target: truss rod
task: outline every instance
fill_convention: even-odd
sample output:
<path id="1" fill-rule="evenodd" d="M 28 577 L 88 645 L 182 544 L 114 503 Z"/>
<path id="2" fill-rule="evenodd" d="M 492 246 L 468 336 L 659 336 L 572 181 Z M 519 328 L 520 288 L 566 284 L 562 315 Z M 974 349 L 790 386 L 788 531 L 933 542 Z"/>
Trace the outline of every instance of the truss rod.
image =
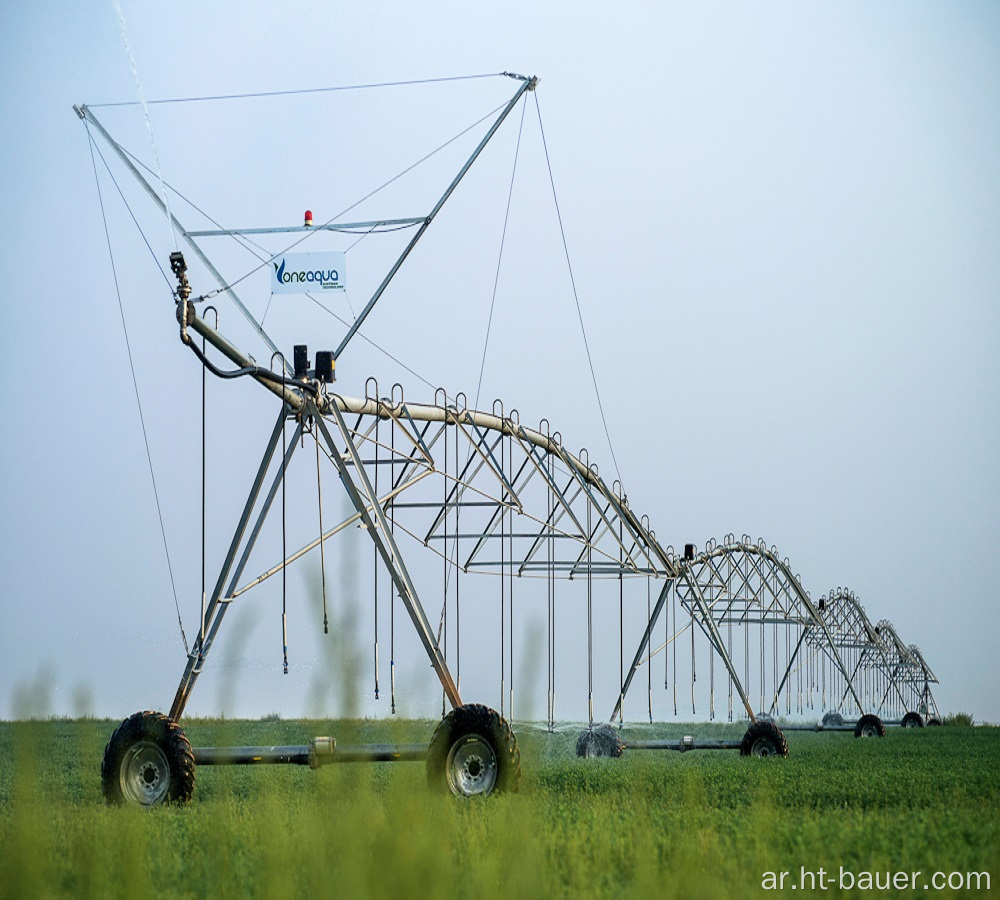
<path id="1" fill-rule="evenodd" d="M 352 460 L 361 485 L 360 491 L 351 476 L 350 470 L 338 452 L 332 437 L 319 411 L 311 401 L 307 401 L 307 412 L 312 415 L 332 454 L 343 484 L 356 510 L 360 515 L 391 577 L 449 700 L 455 708 L 462 705 L 461 697 L 426 616 L 382 509 L 375 499 L 375 494 L 343 417 L 337 405 L 331 404 L 331 413 L 347 445 L 347 453 Z M 362 491 L 372 502 L 366 503 L 362 497 Z M 369 508 L 374 515 L 373 521 Z"/>
<path id="2" fill-rule="evenodd" d="M 92 124 L 162 212 L 167 216 L 173 226 L 177 230 L 220 286 L 227 294 L 268 347 L 273 354 L 281 355 L 284 365 L 284 357 L 260 325 L 191 235 L 170 211 L 155 189 L 132 162 L 124 150 L 109 134 L 86 105 L 73 107 L 79 116 Z"/>
<path id="3" fill-rule="evenodd" d="M 231 237 L 288 233 L 305 233 L 323 231 L 329 231 L 333 232 L 420 224 L 426 221 L 426 217 L 408 217 L 410 218 L 386 219 L 347 223 L 327 223 L 311 226 L 266 227 L 233 229 L 213 229 L 187 232 L 192 237 Z"/>
<path id="4" fill-rule="evenodd" d="M 638 648 L 625 678 L 622 684 L 617 701 L 609 719 L 612 723 L 621 714 L 625 696 L 631 684 L 635 674 L 649 645 L 651 636 L 670 591 L 674 583 L 672 579 L 666 581 L 658 596 Z"/>
<path id="5" fill-rule="evenodd" d="M 507 116 L 526 91 L 535 89 L 538 79 L 533 77 L 524 79 L 512 98 L 493 124 L 421 225 L 347 333 L 333 354 L 333 359 L 338 359 L 367 317 L 405 260 L 416 245 L 438 213 Z"/>
<path id="6" fill-rule="evenodd" d="M 224 617 L 228 604 L 220 603 L 226 579 L 234 562 L 272 459 L 281 437 L 286 411 L 282 408 L 270 437 L 228 551 L 206 612 L 206 619 L 213 621 L 203 648 L 201 635 L 207 631 L 203 621 L 199 635 L 189 656 L 170 710 L 170 718 L 179 721 L 205 658 Z"/>

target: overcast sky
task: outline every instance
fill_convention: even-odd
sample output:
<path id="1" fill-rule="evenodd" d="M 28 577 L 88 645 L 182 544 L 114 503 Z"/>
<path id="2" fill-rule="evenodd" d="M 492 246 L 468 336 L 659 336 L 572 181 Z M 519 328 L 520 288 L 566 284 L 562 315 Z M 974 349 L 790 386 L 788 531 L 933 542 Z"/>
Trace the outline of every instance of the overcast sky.
<path id="1" fill-rule="evenodd" d="M 71 105 L 86 102 L 131 151 L 153 161 L 141 108 L 96 105 L 138 99 L 129 53 L 148 101 L 513 72 L 539 76 L 538 98 L 517 109 L 367 322 L 363 333 L 408 368 L 358 339 L 340 361 L 338 390 L 360 396 L 371 374 L 384 394 L 399 380 L 411 400 L 432 402 L 434 384 L 475 398 L 494 283 L 498 286 L 479 406 L 500 397 L 529 424 L 547 416 L 572 449 L 586 445 L 606 476 L 615 471 L 594 393 L 552 199 L 537 110 L 541 115 L 580 306 L 617 466 L 634 508 L 649 515 L 661 541 L 675 545 L 747 533 L 777 546 L 815 598 L 840 585 L 854 590 L 873 620 L 888 618 L 906 642 L 918 644 L 942 683 L 934 691 L 943 712 L 967 710 L 979 720 L 1000 721 L 997 654 L 1000 620 L 992 566 L 1000 531 L 1000 10 L 994 3 L 540 4 L 527 8 L 442 4 L 240 3 L 122 3 L 128 46 L 112 2 L 6 4 L 0 12 L 3 240 L 6 249 L 0 493 L 0 718 L 32 711 L 124 717 L 138 708 L 168 708 L 185 661 L 114 286 L 117 272 L 180 606 L 189 638 L 196 630 L 200 576 L 200 369 L 177 339 L 169 290 L 104 172 L 101 189 L 116 262 L 112 271 L 87 133 Z M 303 98 L 148 106 L 162 177 L 229 226 L 298 225 L 306 207 L 321 221 L 505 102 L 518 85 L 508 78 L 490 78 Z M 309 606 L 295 607 L 292 676 L 283 678 L 272 594 L 233 616 L 189 711 L 226 715 L 386 709 L 322 697 L 316 681 L 326 663 Z M 210 446 L 210 572 L 222 551 L 275 413 L 251 386 L 213 383 Z M 279 342 L 335 346 L 343 327 L 289 302 L 267 314 Z M 386 195 L 378 216 L 423 213 L 462 144 Z M 166 222 L 131 184 L 127 190 L 161 266 L 173 245 Z M 360 306 L 387 242 L 349 267 L 351 307 Z M 407 712 L 429 714 L 437 702 L 424 670 L 404 698 Z M 517 168 L 500 280 L 496 269 L 516 151 Z M 568 686 L 563 718 L 585 716 L 584 695 Z M 339 609 L 345 635 L 369 625 L 346 605 Z M 267 307 L 267 293 L 248 280 L 246 294 L 255 311 Z M 225 308 L 224 325 L 239 337 L 237 314 Z M 357 579 L 342 550 L 339 579 Z"/>

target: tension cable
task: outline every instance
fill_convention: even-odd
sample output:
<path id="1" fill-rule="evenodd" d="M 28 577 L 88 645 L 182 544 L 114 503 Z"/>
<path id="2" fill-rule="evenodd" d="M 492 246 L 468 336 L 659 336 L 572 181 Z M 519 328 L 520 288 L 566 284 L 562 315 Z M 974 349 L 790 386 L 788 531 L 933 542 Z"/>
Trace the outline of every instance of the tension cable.
<path id="1" fill-rule="evenodd" d="M 106 240 L 112 271 L 130 369 L 154 496 L 156 508 L 175 607 L 185 653 L 191 655 L 182 620 L 166 534 L 151 455 L 128 333 L 122 298 L 102 194 L 94 153 L 94 142 L 87 124 L 88 140 Z"/>
<path id="2" fill-rule="evenodd" d="M 584 324 L 578 293 L 573 272 L 563 223 L 556 193 L 551 163 L 544 134 L 539 104 L 536 90 L 534 94 L 539 124 L 554 203 L 566 260 L 573 295 L 580 324 L 589 367 L 599 410 L 617 477 L 621 481 L 621 476 L 610 435 L 601 399 Z"/>
<path id="3" fill-rule="evenodd" d="M 279 91 L 243 93 L 238 94 L 197 96 L 177 98 L 168 98 L 146 101 L 149 105 L 172 104 L 264 98 L 371 89 L 410 86 L 509 76 L 509 72 L 501 73 L 486 73 L 412 80 L 323 87 L 319 88 L 295 89 Z M 137 101 L 122 101 L 97 104 L 89 104 L 94 108 L 104 108 L 137 105 Z"/>
<path id="4" fill-rule="evenodd" d="M 497 292 L 506 237 L 520 147 L 526 108 L 526 101 L 522 106 L 522 111 L 514 159 L 502 233 L 488 321 L 481 364 L 474 408 L 478 410 L 488 347 Z"/>
<path id="5" fill-rule="evenodd" d="M 435 155 L 504 108 L 505 104 L 500 104 L 485 115 L 439 146 L 370 192 L 322 223 L 321 226 L 311 231 L 294 241 L 278 253 L 257 265 L 234 280 L 204 295 L 205 300 L 218 294 L 231 289 L 270 264 L 271 259 L 289 252 L 316 233 L 323 230 L 323 226 L 329 225 L 405 175 Z"/>

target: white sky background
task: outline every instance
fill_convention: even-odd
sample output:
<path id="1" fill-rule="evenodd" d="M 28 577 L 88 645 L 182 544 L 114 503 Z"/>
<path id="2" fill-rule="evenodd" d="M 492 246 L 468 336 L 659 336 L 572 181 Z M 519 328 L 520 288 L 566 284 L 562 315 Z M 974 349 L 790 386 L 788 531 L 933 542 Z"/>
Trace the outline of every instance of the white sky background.
<path id="1" fill-rule="evenodd" d="M 853 588 L 873 619 L 889 618 L 907 643 L 917 643 L 942 683 L 934 690 L 942 711 L 970 710 L 977 720 L 999 721 L 997 645 L 1000 634 L 993 560 L 1000 533 L 1000 297 L 1000 13 L 994 4 L 550 4 L 472 12 L 469 4 L 245 4 L 124 3 L 129 39 L 146 99 L 283 90 L 509 71 L 540 76 L 538 97 L 583 316 L 618 465 L 633 507 L 650 515 L 661 542 L 679 545 L 746 532 L 777 546 L 815 598 L 838 585 Z M 32 711 L 124 716 L 139 708 L 168 708 L 184 664 L 85 131 L 71 104 L 136 100 L 136 88 L 112 3 L 6 4 L 0 14 L 4 279 L 0 507 L 0 718 Z M 297 224 L 308 207 L 322 220 L 356 195 L 350 150 L 390 175 L 512 95 L 516 82 L 496 80 L 344 96 L 336 121 L 265 105 L 149 107 L 164 177 L 226 211 L 226 225 Z M 585 445 L 613 479 L 562 255 L 533 103 L 529 103 L 480 407 L 500 396 L 530 424 L 547 415 L 572 449 Z M 432 383 L 475 396 L 518 125 L 519 107 L 378 306 L 364 332 Z M 199 592 L 199 366 L 178 341 L 167 289 L 106 182 L 102 187 L 187 635 L 195 634 Z M 293 604 L 292 675 L 283 678 L 273 592 L 228 618 L 188 712 L 226 715 L 386 709 L 317 698 L 324 658 L 312 608 Z M 211 383 L 218 424 L 210 455 L 216 567 L 276 411 L 253 385 Z M 432 401 L 432 391 L 357 340 L 338 366 L 338 390 L 359 396 L 370 373 L 384 393 L 399 378 L 409 399 Z M 140 110 L 96 110 L 102 121 L 120 123 L 130 148 L 149 156 Z M 405 711 L 432 714 L 438 695 L 422 670 L 405 692 Z M 136 194 L 160 263 L 173 247 L 165 222 Z M 283 341 L 332 346 L 339 340 L 274 319 Z M 362 694 L 371 694 L 367 622 L 359 611 Z M 586 716 L 585 693 L 567 683 L 562 718 Z M 486 622 L 462 640 L 493 640 Z M 301 594 L 312 575 L 289 579 Z"/>

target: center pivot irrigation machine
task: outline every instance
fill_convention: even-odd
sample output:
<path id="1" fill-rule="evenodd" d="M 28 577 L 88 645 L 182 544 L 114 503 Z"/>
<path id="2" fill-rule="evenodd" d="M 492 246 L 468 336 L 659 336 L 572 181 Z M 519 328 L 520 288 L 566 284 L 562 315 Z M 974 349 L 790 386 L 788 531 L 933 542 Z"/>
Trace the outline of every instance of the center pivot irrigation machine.
<path id="1" fill-rule="evenodd" d="M 154 202 L 186 249 L 169 253 L 171 291 L 181 340 L 206 370 L 223 379 L 250 378 L 279 400 L 279 407 L 212 589 L 202 595 L 200 624 L 168 713 L 137 712 L 119 725 L 107 745 L 102 766 L 103 791 L 109 802 L 151 806 L 192 797 L 196 766 L 283 762 L 311 766 L 354 761 L 425 760 L 430 786 L 464 796 L 518 790 L 521 756 L 507 716 L 514 716 L 515 603 L 543 611 L 544 639 L 533 652 L 546 668 L 546 720 L 551 731 L 556 721 L 558 631 L 569 615 L 586 624 L 586 664 L 571 681 L 586 682 L 588 723 L 576 744 L 580 756 L 617 756 L 625 749 L 738 749 L 742 755 L 787 755 L 787 742 L 774 717 L 821 706 L 844 726 L 843 712 L 856 714 L 858 734 L 881 732 L 877 711 L 894 713 L 917 706 L 916 720 L 937 716 L 928 685 L 935 680 L 916 648 L 906 648 L 887 624 L 873 629 L 852 594 L 838 593 L 815 604 L 775 550 L 747 538 L 676 552 L 658 543 L 647 516 L 635 513 L 618 480 L 609 487 L 585 450 L 572 454 L 546 420 L 533 429 L 497 400 L 488 411 L 468 408 L 464 397 L 437 390 L 431 403 L 408 402 L 397 385 L 386 398 L 370 378 L 361 397 L 334 391 L 338 360 L 440 211 L 509 115 L 536 88 L 538 79 L 502 73 L 516 82 L 516 92 L 490 115 L 481 138 L 428 212 L 409 217 L 330 221 L 263 228 L 184 227 L 171 208 L 184 199 L 112 137 L 89 106 L 74 107 L 96 148 L 98 137 Z M 324 620 L 327 600 L 327 544 L 358 528 L 371 540 L 376 604 L 380 572 L 404 609 L 449 705 L 428 744 L 342 746 L 328 736 L 298 746 L 193 748 L 179 724 L 229 609 L 248 591 L 276 576 L 284 583 L 286 568 L 307 555 L 319 562 Z M 342 289 L 346 257 L 343 250 L 302 258 L 257 243 L 268 239 L 325 250 L 324 240 L 414 230 L 334 350 L 314 352 L 297 343 L 289 361 L 235 289 L 246 276 L 226 278 L 202 247 L 215 238 L 229 239 L 255 255 L 252 272 L 272 273 L 271 292 Z M 680 696 L 694 711 L 706 679 L 695 688 L 698 646 L 707 646 L 709 716 L 716 717 L 716 667 L 729 721 L 745 715 L 750 725 L 741 741 L 622 741 L 612 724 L 595 725 L 595 651 L 614 630 L 597 623 L 612 609 L 618 617 L 619 656 L 610 722 L 624 723 L 624 702 L 641 669 L 646 673 L 649 722 L 653 722 L 653 662 L 662 658 L 664 683 L 678 712 L 678 658 L 692 673 Z M 464 701 L 461 691 L 462 638 L 483 618 L 486 604 L 499 613 L 500 710 Z M 286 476 L 293 468 L 314 473 L 316 528 L 313 538 L 291 552 L 284 541 Z M 220 332 L 217 312 L 203 302 L 215 295 L 230 300 L 271 356 L 265 367 Z M 281 510 L 282 558 L 257 576 L 247 569 L 268 517 Z M 625 666 L 626 611 L 641 623 L 632 663 Z M 396 647 L 389 648 L 391 711 L 396 712 Z M 426 604 L 434 594 L 442 599 L 436 628 Z M 192 281 L 213 278 L 218 287 L 197 295 Z M 288 672 L 287 619 L 282 612 L 284 671 Z M 341 497 L 340 514 L 331 513 L 330 494 Z M 204 272 L 189 274 L 185 252 Z M 343 492 L 322 490 L 333 476 Z M 373 651 L 378 695 L 378 633 Z"/>

